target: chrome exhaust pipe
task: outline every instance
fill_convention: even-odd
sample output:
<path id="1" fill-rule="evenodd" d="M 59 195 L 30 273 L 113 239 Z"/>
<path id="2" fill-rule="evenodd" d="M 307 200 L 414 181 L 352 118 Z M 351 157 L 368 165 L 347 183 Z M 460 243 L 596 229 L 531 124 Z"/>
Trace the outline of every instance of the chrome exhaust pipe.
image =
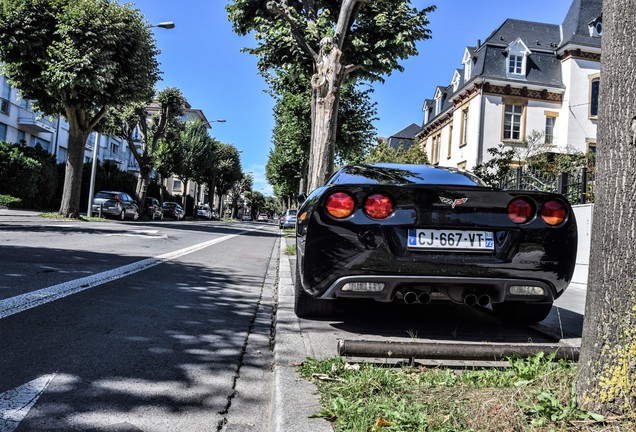
<path id="1" fill-rule="evenodd" d="M 469 294 L 464 297 L 464 304 L 468 306 L 474 306 L 477 302 L 478 300 L 476 295 L 474 294 Z"/>
<path id="2" fill-rule="evenodd" d="M 421 292 L 418 297 L 418 301 L 419 303 L 424 305 L 429 303 L 431 300 L 431 295 L 427 292 Z"/>
<path id="3" fill-rule="evenodd" d="M 417 294 L 413 291 L 409 291 L 404 295 L 403 299 L 406 304 L 413 304 L 417 303 L 418 299 L 418 298 Z"/>
<path id="4" fill-rule="evenodd" d="M 484 294 L 484 295 L 479 296 L 478 301 L 477 300 L 478 305 L 484 307 L 491 303 L 491 297 L 488 295 Z"/>

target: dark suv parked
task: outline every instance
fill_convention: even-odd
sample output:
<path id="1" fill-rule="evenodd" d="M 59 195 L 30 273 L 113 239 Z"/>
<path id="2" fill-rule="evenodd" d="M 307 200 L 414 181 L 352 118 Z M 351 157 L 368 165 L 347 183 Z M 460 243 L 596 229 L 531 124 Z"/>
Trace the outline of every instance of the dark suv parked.
<path id="1" fill-rule="evenodd" d="M 134 220 L 138 219 L 140 215 L 140 210 L 134 199 L 129 195 L 123 192 L 113 191 L 99 191 L 95 196 L 92 203 L 92 215 L 96 216 L 100 214 L 105 217 L 108 216 L 117 218 L 124 220 L 127 218 Z"/>

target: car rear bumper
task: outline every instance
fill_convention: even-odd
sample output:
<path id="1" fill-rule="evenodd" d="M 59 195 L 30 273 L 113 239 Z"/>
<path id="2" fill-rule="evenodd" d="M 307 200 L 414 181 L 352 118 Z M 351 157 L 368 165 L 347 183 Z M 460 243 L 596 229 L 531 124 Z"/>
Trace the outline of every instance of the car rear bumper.
<path id="1" fill-rule="evenodd" d="M 488 303 L 498 303 L 506 301 L 552 302 L 557 296 L 553 287 L 544 281 L 529 279 L 487 278 L 435 276 L 427 276 L 413 275 L 409 276 L 395 275 L 355 275 L 341 277 L 332 283 L 318 298 L 324 299 L 347 298 L 367 298 L 383 302 L 390 302 L 397 299 L 403 299 L 406 293 L 413 292 L 417 295 L 426 293 L 431 300 L 448 300 L 458 303 L 465 303 L 468 296 L 472 295 L 478 298 L 486 295 L 489 299 Z M 375 292 L 361 291 L 351 288 L 353 283 L 370 283 L 384 286 L 382 290 Z M 535 287 L 543 290 L 543 295 L 531 294 L 515 294 L 510 290 L 519 291 L 517 287 Z"/>

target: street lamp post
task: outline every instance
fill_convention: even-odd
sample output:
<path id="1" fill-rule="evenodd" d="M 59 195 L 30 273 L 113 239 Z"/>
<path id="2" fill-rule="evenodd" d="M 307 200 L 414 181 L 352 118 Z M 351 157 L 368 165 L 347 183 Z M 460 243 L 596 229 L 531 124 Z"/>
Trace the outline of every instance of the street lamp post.
<path id="1" fill-rule="evenodd" d="M 100 136 L 99 132 L 96 132 L 96 136 L 94 148 L 89 189 L 89 196 L 87 212 L 88 217 L 92 216 L 92 203 L 94 195 L 94 189 L 96 173 L 97 163 L 97 157 L 98 153 Z M 172 29 L 176 27 L 173 21 L 166 21 L 164 22 L 160 22 L 156 24 L 150 25 L 147 27 L 151 28 L 155 27 L 167 29 Z M 128 145 L 133 145 L 133 143 L 128 143 Z M 143 203 L 139 204 L 142 205 Z"/>
<path id="2" fill-rule="evenodd" d="M 92 217 L 92 203 L 94 195 L 95 180 L 96 174 L 98 154 L 100 136 L 99 132 L 96 132 L 95 142 L 93 148 L 93 157 L 91 169 L 91 173 L 89 191 L 89 195 L 87 211 L 87 217 Z"/>

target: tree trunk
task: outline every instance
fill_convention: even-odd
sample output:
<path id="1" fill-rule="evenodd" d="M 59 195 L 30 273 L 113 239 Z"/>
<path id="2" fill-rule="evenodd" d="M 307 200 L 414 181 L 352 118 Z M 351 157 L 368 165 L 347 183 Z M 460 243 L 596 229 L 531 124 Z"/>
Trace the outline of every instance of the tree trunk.
<path id="1" fill-rule="evenodd" d="M 207 182 L 208 190 L 208 199 L 209 205 L 211 209 L 214 208 L 215 187 L 216 179 L 215 177 L 210 177 Z"/>
<path id="2" fill-rule="evenodd" d="M 59 214 L 69 218 L 79 218 L 80 208 L 81 187 L 85 147 L 88 132 L 82 129 L 77 121 L 69 120 L 68 154 L 66 164 L 63 194 Z"/>
<path id="3" fill-rule="evenodd" d="M 140 172 L 137 180 L 136 191 L 136 196 L 139 201 L 139 205 L 142 206 L 144 202 L 146 195 L 149 183 L 151 169 L 149 164 L 144 163 L 144 164 L 139 163 Z"/>
<path id="4" fill-rule="evenodd" d="M 636 208 L 636 96 L 636 82 L 633 78 L 633 67 L 627 66 L 636 64 L 636 11 L 632 0 L 604 0 L 603 5 L 602 75 L 601 80 L 598 133 L 597 179 L 592 230 L 592 244 L 582 344 L 577 383 L 578 401 L 582 408 L 601 413 L 628 413 L 636 409 L 636 291 L 634 279 L 636 275 L 636 227 L 634 223 Z"/>
<path id="5" fill-rule="evenodd" d="M 307 190 L 310 192 L 319 187 L 323 186 L 332 172 L 335 153 L 335 141 L 337 126 L 337 115 L 340 99 L 339 89 L 343 79 L 344 69 L 340 62 L 342 52 L 333 41 L 328 39 L 321 42 L 321 48 L 315 72 L 312 78 L 312 125 L 308 180 Z"/>

